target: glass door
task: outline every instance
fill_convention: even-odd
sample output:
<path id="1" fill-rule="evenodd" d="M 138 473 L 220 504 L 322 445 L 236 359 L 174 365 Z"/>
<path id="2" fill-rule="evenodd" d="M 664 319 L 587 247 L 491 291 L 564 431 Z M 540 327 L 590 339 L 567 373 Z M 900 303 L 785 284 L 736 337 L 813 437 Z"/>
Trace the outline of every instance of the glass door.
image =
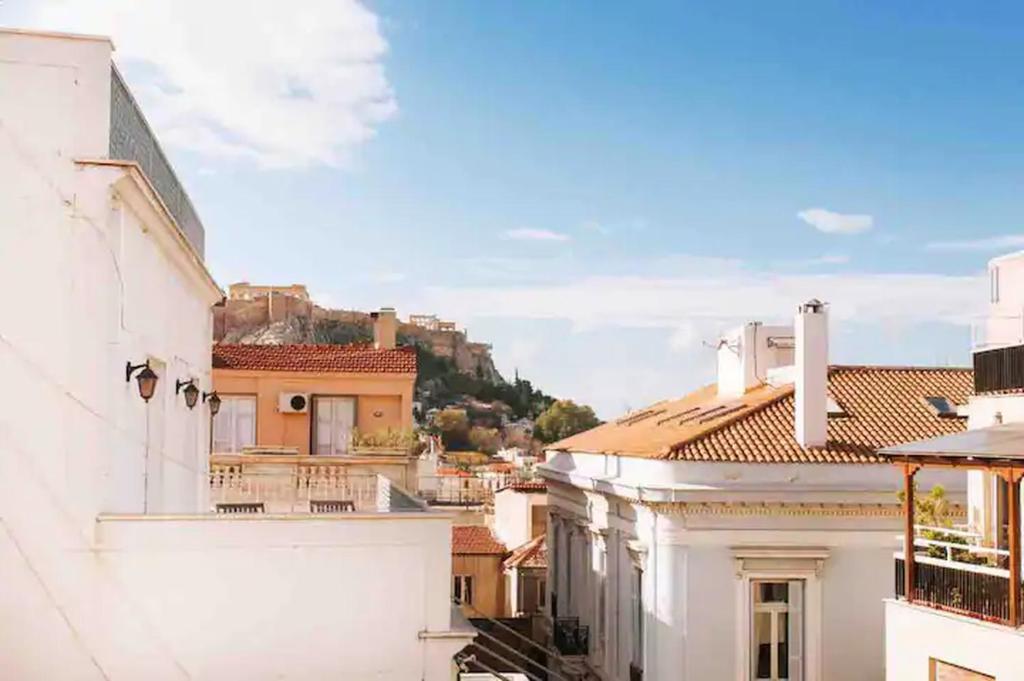
<path id="1" fill-rule="evenodd" d="M 802 641 L 803 637 L 802 604 L 803 582 L 799 580 L 785 581 L 752 581 L 751 678 L 756 681 L 802 681 Z"/>

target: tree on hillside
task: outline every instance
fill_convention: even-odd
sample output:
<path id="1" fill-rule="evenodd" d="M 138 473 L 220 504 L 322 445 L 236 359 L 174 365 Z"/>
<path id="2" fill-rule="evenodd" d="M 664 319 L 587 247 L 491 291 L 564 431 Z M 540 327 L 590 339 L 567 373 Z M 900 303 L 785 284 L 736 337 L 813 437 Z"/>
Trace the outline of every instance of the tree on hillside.
<path id="1" fill-rule="evenodd" d="M 534 435 L 543 442 L 548 443 L 554 442 L 597 426 L 601 423 L 591 408 L 585 405 L 578 405 L 570 400 L 557 400 L 536 419 Z"/>
<path id="2" fill-rule="evenodd" d="M 501 446 L 501 435 L 497 428 L 486 428 L 477 426 L 472 428 L 469 432 L 468 437 L 470 445 L 476 450 L 493 456 Z"/>
<path id="3" fill-rule="evenodd" d="M 468 417 L 465 411 L 460 409 L 446 409 L 435 413 L 433 426 L 441 436 L 445 448 L 452 450 L 466 450 L 470 444 L 469 440 L 470 426 Z"/>

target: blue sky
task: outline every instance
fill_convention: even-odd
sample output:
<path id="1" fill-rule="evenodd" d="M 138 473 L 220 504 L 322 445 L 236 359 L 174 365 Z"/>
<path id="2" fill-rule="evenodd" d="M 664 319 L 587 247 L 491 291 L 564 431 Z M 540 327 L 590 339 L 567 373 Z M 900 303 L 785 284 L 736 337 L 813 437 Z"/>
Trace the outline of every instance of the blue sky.
<path id="1" fill-rule="evenodd" d="M 1021 223 L 1024 140 L 1024 9 L 1015 3 L 827 2 L 372 2 L 309 1 L 300 7 L 256 0 L 241 14 L 190 0 L 152 0 L 145 15 L 130 0 L 8 2 L 0 5 L 0 23 L 113 33 L 119 62 L 169 151 L 206 225 L 208 261 L 218 282 L 305 283 L 325 305 L 366 309 L 392 303 L 401 313 L 436 313 L 469 328 L 471 338 L 492 342 L 499 369 L 510 375 L 515 367 L 548 392 L 592 403 L 603 417 L 689 390 L 712 377 L 714 355 L 703 343 L 746 319 L 782 321 L 808 296 L 831 302 L 834 362 L 965 363 L 969 357 L 971 318 L 984 310 L 983 270 L 988 257 L 1024 247 Z"/>

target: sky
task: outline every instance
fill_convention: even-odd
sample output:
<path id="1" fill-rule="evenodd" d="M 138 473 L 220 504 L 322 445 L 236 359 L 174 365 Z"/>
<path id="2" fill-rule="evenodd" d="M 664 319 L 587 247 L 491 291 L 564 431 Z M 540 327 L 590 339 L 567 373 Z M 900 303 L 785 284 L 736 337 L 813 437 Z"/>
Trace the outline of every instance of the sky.
<path id="1" fill-rule="evenodd" d="M 714 380 L 714 342 L 722 331 L 746 321 L 785 322 L 811 296 L 830 303 L 832 361 L 845 363 L 967 364 L 973 324 L 986 307 L 985 263 L 995 255 L 1024 248 L 1022 217 L 1024 166 L 1024 8 L 1018 3 L 929 3 L 892 0 L 833 2 L 634 2 L 307 0 L 298 3 L 177 0 L 3 0 L 0 24 L 112 34 L 119 64 L 206 224 L 207 263 L 218 282 L 305 283 L 321 305 L 368 310 L 392 304 L 400 314 L 433 313 L 467 328 L 471 339 L 492 343 L 497 367 L 508 377 L 516 370 L 550 394 L 591 404 L 606 419 Z"/>

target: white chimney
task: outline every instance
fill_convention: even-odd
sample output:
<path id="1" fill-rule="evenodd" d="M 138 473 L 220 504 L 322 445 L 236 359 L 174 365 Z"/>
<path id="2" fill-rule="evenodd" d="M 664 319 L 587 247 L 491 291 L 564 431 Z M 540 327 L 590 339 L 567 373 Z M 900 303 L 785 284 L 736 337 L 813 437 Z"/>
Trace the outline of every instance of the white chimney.
<path id="1" fill-rule="evenodd" d="M 394 349 L 396 346 L 397 322 L 397 316 L 394 308 L 386 307 L 382 307 L 379 312 L 375 312 L 371 313 L 374 323 L 373 327 L 375 348 L 380 349 Z"/>
<path id="2" fill-rule="evenodd" d="M 792 364 L 793 330 L 788 326 L 771 326 L 755 322 L 750 322 L 723 335 L 719 340 L 717 352 L 717 392 L 720 398 L 742 397 L 747 391 L 766 382 L 771 371 L 785 365 Z"/>
<path id="3" fill-rule="evenodd" d="M 795 438 L 802 447 L 823 447 L 827 440 L 827 391 L 828 369 L 828 318 L 826 305 L 815 298 L 799 307 L 795 322 Z"/>

